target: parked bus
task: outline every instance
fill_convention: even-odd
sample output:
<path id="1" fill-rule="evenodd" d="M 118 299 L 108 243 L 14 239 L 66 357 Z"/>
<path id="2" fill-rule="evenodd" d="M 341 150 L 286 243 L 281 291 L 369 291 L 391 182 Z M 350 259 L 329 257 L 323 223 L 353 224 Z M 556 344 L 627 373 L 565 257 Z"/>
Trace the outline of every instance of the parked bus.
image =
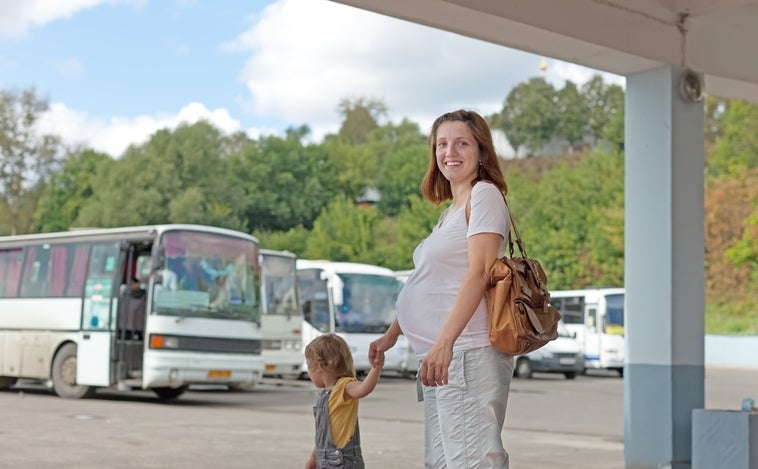
<path id="1" fill-rule="evenodd" d="M 302 343 L 303 313 L 299 299 L 297 279 L 296 256 L 292 252 L 261 249 L 262 328 L 263 336 L 263 355 L 265 366 L 264 376 L 295 378 L 301 374 L 304 359 Z"/>
<path id="2" fill-rule="evenodd" d="M 396 317 L 396 301 L 403 284 L 390 269 L 367 264 L 298 259 L 297 264 L 300 292 L 305 318 L 303 325 L 303 340 L 305 345 L 321 333 L 335 332 L 344 337 L 351 348 L 357 373 L 367 373 L 371 368 L 368 358 L 369 344 L 384 333 Z M 392 371 L 404 374 L 415 374 L 415 355 L 406 338 L 401 334 L 396 345 L 386 353 L 383 371 Z"/>
<path id="3" fill-rule="evenodd" d="M 177 398 L 192 384 L 243 384 L 257 382 L 262 374 L 258 241 L 250 235 L 230 230 L 196 225 L 157 225 L 0 237 L 0 388 L 11 387 L 20 378 L 44 381 L 59 397 L 80 398 L 91 396 L 98 387 L 150 389 L 163 399 Z"/>
<path id="4" fill-rule="evenodd" d="M 625 342 L 624 335 L 624 288 L 598 288 L 594 289 L 559 291 L 551 291 L 551 302 L 560 312 L 569 332 L 575 333 L 583 349 L 585 369 L 603 369 L 614 370 L 623 376 Z"/>

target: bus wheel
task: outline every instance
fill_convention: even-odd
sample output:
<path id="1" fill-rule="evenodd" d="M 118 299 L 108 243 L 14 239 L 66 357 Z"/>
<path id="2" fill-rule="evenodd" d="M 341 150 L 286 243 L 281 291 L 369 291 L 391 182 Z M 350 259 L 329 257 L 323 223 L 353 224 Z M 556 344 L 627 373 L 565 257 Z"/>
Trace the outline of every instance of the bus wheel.
<path id="1" fill-rule="evenodd" d="M 189 385 L 185 385 L 177 388 L 165 387 L 158 387 L 152 388 L 152 391 L 156 393 L 159 398 L 163 400 L 172 400 L 177 398 L 187 391 Z"/>
<path id="2" fill-rule="evenodd" d="M 528 379 L 532 377 L 533 372 L 530 360 L 524 357 L 518 358 L 515 368 L 515 376 L 521 379 Z"/>
<path id="3" fill-rule="evenodd" d="M 16 377 L 10 377 L 0 376 L 0 390 L 5 389 L 7 389 L 11 387 L 16 383 L 17 379 Z"/>
<path id="4" fill-rule="evenodd" d="M 77 362 L 77 345 L 72 343 L 66 343 L 58 352 L 53 360 L 52 371 L 53 390 L 60 397 L 72 399 L 79 399 L 93 396 L 95 392 L 95 388 L 90 386 L 84 386 L 76 384 Z"/>
<path id="5" fill-rule="evenodd" d="M 576 372 L 564 372 L 565 377 L 568 379 L 575 379 L 577 374 Z"/>

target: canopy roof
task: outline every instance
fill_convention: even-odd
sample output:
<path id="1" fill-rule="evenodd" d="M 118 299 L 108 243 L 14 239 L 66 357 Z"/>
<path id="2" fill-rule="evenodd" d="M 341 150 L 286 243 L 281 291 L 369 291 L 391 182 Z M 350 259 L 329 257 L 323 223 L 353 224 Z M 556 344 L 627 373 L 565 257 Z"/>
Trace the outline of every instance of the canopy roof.
<path id="1" fill-rule="evenodd" d="M 629 75 L 665 64 L 680 65 L 704 74 L 707 93 L 723 97 L 738 98 L 758 102 L 758 0 L 440 0 L 334 0 L 345 4 L 513 48 L 621 75 Z"/>

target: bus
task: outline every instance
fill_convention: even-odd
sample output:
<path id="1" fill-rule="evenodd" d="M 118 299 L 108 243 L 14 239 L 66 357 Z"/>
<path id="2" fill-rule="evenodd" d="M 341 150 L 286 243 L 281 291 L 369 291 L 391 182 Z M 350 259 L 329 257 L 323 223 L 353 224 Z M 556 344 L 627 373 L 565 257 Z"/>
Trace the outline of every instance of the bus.
<path id="1" fill-rule="evenodd" d="M 624 325 L 624 288 L 595 288 L 579 290 L 551 291 L 551 304 L 561 312 L 562 319 L 570 333 L 575 334 L 583 350 L 585 369 L 596 369 L 613 370 L 623 377 L 623 371 L 625 352 Z"/>
<path id="2" fill-rule="evenodd" d="M 303 314 L 299 298 L 297 278 L 296 254 L 286 251 L 260 249 L 262 312 L 263 354 L 265 367 L 264 377 L 296 378 L 300 376 L 304 359 L 302 342 Z"/>
<path id="3" fill-rule="evenodd" d="M 335 332 L 345 338 L 352 351 L 356 373 L 366 374 L 371 368 L 368 358 L 368 349 L 371 342 L 384 334 L 396 317 L 396 301 L 403 284 L 390 269 L 368 264 L 298 259 L 297 264 L 299 287 L 305 318 L 303 325 L 303 341 L 305 345 L 321 333 Z M 415 355 L 405 336 L 401 335 L 395 346 L 386 353 L 383 371 L 397 372 L 402 375 L 416 374 Z"/>
<path id="4" fill-rule="evenodd" d="M 243 385 L 259 381 L 263 371 L 259 278 L 258 239 L 241 232 L 199 225 L 167 224 L 0 237 L 0 389 L 12 386 L 20 379 L 41 381 L 63 398 L 89 398 L 99 388 L 152 390 L 160 399 L 173 399 L 185 392 L 190 384 Z"/>

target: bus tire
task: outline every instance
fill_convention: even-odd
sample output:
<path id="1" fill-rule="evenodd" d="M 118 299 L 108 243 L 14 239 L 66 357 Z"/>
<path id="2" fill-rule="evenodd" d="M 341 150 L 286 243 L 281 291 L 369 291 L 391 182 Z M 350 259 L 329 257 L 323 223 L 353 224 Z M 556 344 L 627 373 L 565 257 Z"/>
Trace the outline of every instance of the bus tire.
<path id="1" fill-rule="evenodd" d="M 570 380 L 576 378 L 577 374 L 576 372 L 564 372 L 564 376 L 568 379 Z"/>
<path id="2" fill-rule="evenodd" d="M 515 376 L 520 379 L 528 379 L 532 377 L 533 373 L 532 367 L 531 363 L 529 359 L 525 357 L 521 357 L 517 360 L 514 372 L 515 370 Z"/>
<path id="3" fill-rule="evenodd" d="M 7 389 L 11 387 L 16 383 L 17 379 L 16 377 L 12 377 L 0 376 L 0 390 Z"/>
<path id="4" fill-rule="evenodd" d="M 56 394 L 62 398 L 77 399 L 92 397 L 95 392 L 95 387 L 79 385 L 76 383 L 77 363 L 77 345 L 73 343 L 67 343 L 61 347 L 55 356 L 52 366 L 52 373 L 53 389 Z"/>
<path id="5" fill-rule="evenodd" d="M 165 387 L 157 387 L 151 389 L 161 400 L 173 400 L 177 398 L 187 391 L 189 385 L 185 385 L 177 388 Z"/>

